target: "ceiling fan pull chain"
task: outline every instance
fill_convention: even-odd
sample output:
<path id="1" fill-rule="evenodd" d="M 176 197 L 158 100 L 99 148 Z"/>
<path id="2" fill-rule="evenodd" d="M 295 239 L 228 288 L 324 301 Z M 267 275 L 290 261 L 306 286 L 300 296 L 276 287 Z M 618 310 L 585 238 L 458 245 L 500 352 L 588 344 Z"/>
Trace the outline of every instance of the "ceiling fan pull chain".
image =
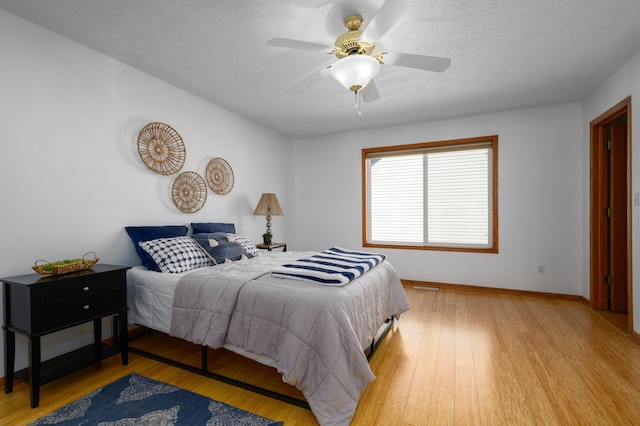
<path id="1" fill-rule="evenodd" d="M 361 97 L 360 90 L 359 90 L 355 92 L 356 102 L 355 101 L 355 106 L 358 110 L 358 115 L 362 115 L 361 108 Z"/>

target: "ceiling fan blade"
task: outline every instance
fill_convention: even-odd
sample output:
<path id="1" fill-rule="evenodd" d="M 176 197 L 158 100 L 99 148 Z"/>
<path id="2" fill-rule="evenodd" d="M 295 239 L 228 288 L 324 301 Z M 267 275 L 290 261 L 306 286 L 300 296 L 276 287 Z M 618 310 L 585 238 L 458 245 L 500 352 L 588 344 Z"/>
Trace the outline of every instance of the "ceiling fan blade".
<path id="1" fill-rule="evenodd" d="M 451 59 L 449 58 L 421 55 L 394 52 L 390 52 L 384 56 L 383 61 L 384 63 L 397 66 L 406 67 L 436 72 L 443 72 L 448 69 L 451 63 Z"/>
<path id="2" fill-rule="evenodd" d="M 305 41 L 285 38 L 273 38 L 268 40 L 266 44 L 270 46 L 289 48 L 304 50 L 319 51 L 327 51 L 327 49 L 332 49 L 336 46 L 331 46 L 331 45 Z"/>
<path id="3" fill-rule="evenodd" d="M 374 80 L 371 80 L 360 92 L 363 101 L 368 102 L 372 102 L 376 100 L 380 97 L 377 87 Z"/>
<path id="4" fill-rule="evenodd" d="M 386 0 L 382 5 L 376 14 L 366 26 L 360 37 L 363 40 L 371 42 L 379 40 L 384 34 L 399 22 L 407 13 L 409 9 L 409 3 L 405 0 Z"/>
<path id="5" fill-rule="evenodd" d="M 321 69 L 312 73 L 312 74 L 306 77 L 302 80 L 286 90 L 287 93 L 296 93 L 304 90 L 313 86 L 319 82 L 330 76 L 330 69 L 333 64 L 329 64 Z"/>

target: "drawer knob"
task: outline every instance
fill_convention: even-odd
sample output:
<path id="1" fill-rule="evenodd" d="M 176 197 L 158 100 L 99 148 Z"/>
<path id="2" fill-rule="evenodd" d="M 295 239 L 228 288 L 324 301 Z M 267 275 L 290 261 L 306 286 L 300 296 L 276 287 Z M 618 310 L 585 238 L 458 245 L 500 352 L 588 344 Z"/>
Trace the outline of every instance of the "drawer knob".
<path id="1" fill-rule="evenodd" d="M 85 292 L 88 292 L 89 291 L 89 287 L 87 286 L 86 286 L 81 289 Z"/>
<path id="2" fill-rule="evenodd" d="M 90 305 L 84 305 L 83 308 L 84 310 L 88 310 L 90 309 Z"/>

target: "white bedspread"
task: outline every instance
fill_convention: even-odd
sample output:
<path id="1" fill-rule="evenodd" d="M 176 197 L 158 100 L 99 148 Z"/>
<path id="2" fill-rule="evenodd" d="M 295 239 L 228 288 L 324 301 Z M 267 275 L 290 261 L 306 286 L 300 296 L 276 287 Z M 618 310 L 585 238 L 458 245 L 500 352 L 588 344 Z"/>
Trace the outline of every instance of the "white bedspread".
<path id="1" fill-rule="evenodd" d="M 186 291 L 177 290 L 172 317 L 171 334 L 199 344 L 206 344 L 215 348 L 225 344 L 268 357 L 282 375 L 284 381 L 299 388 L 305 396 L 315 416 L 322 425 L 348 425 L 353 417 L 361 391 L 374 379 L 363 350 L 368 347 L 386 318 L 399 315 L 410 308 L 397 274 L 391 265 L 385 261 L 345 286 L 331 287 L 274 277 L 267 273 L 277 265 L 307 256 L 313 253 L 288 252 L 264 254 L 256 258 L 197 270 L 182 276 L 179 287 L 185 286 Z M 194 301 L 196 310 L 184 309 Z M 217 324 L 210 329 L 209 324 Z"/>

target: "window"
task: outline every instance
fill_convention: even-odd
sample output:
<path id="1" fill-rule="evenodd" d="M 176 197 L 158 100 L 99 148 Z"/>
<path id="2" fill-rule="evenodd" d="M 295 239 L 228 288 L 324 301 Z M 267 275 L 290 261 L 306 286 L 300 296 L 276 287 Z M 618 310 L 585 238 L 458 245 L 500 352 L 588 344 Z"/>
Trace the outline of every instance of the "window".
<path id="1" fill-rule="evenodd" d="M 497 176 L 498 136 L 485 137 L 397 146 L 363 149 L 363 246 L 369 246 L 417 249 L 498 252 Z"/>

